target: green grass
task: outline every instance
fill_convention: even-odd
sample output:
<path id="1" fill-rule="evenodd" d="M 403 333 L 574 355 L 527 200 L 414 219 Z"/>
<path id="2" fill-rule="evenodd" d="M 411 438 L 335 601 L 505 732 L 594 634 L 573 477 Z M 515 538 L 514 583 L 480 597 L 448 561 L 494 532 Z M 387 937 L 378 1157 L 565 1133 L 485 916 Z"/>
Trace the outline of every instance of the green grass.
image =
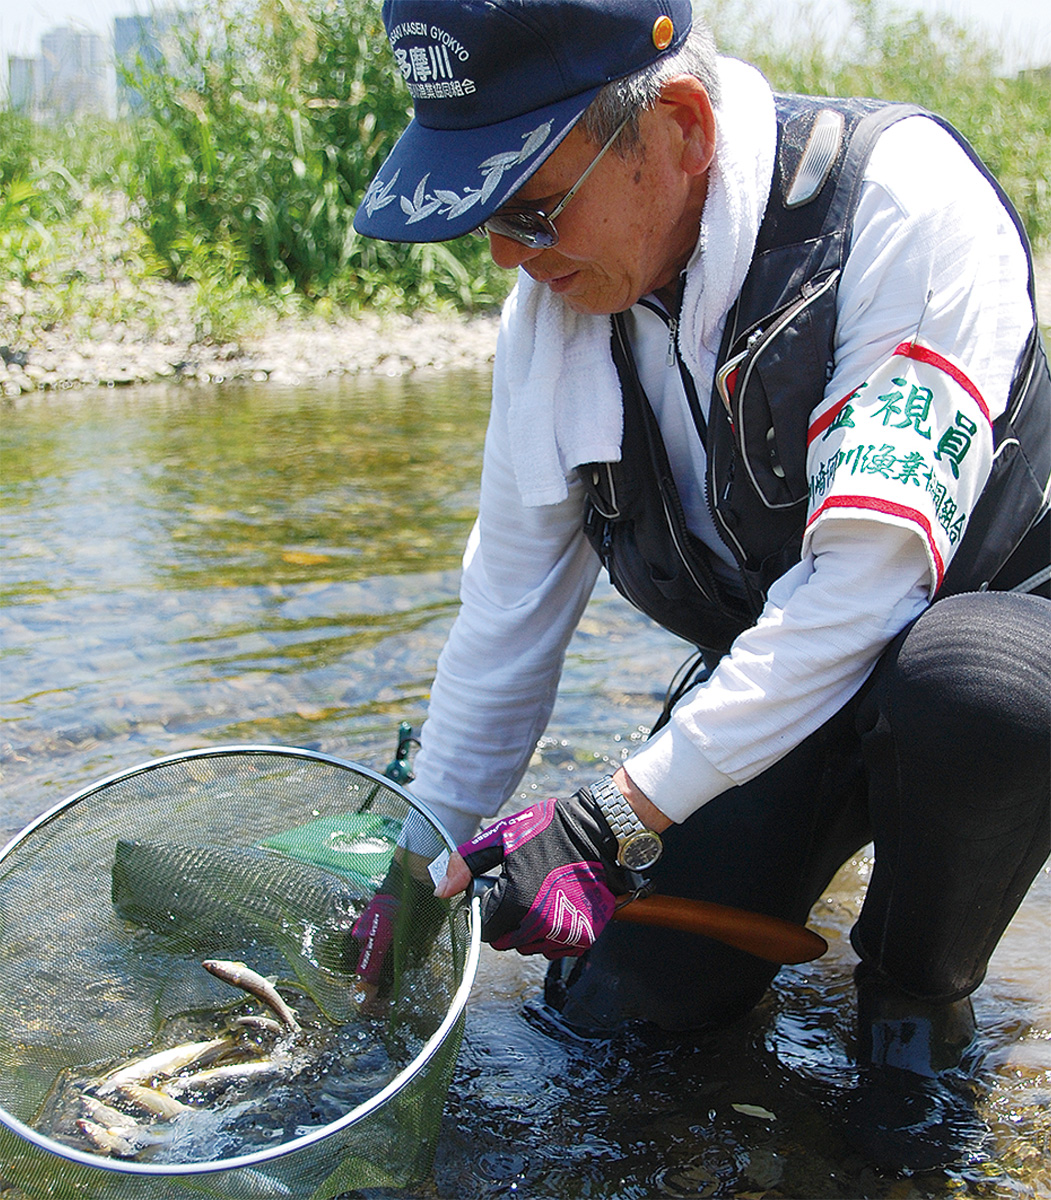
<path id="1" fill-rule="evenodd" d="M 356 237 L 350 224 L 360 196 L 409 118 L 408 98 L 383 36 L 378 0 L 207 0 L 207 21 L 185 27 L 178 36 L 178 72 L 140 65 L 135 76 L 146 105 L 132 120 L 35 127 L 11 112 L 0 112 L 0 343 L 18 338 L 32 324 L 82 318 L 112 321 L 144 302 L 108 280 L 189 282 L 195 285 L 195 317 L 200 337 L 225 341 L 269 314 L 303 310 L 333 314 L 369 308 L 391 311 L 484 309 L 500 302 L 512 278 L 491 265 L 484 242 L 470 238 L 442 244 L 397 246 Z M 709 15 L 722 50 L 756 63 L 780 90 L 912 100 L 944 115 L 970 140 L 1012 197 L 1037 249 L 1051 245 L 1051 141 L 1047 71 L 1005 76 L 998 53 L 982 37 L 952 22 L 881 7 L 875 0 L 852 0 L 852 21 L 837 44 L 817 35 L 815 16 L 779 42 L 744 0 L 711 0 Z"/>
<path id="2" fill-rule="evenodd" d="M 969 140 L 1015 204 L 1035 248 L 1048 247 L 1051 236 L 1051 69 L 1004 75 L 1002 51 L 979 34 L 946 17 L 933 17 L 880 5 L 874 0 L 851 0 L 852 22 L 837 44 L 821 36 L 816 10 L 796 26 L 793 37 L 777 43 L 766 28 L 755 25 L 737 3 L 714 0 L 708 14 L 721 48 L 758 66 L 777 90 L 834 96 L 864 96 L 915 103 L 948 119 Z"/>
<path id="3" fill-rule="evenodd" d="M 188 26 L 180 33 L 178 52 L 184 66 L 176 73 L 142 70 L 139 81 L 148 112 L 136 125 L 130 185 L 142 225 L 174 278 L 198 278 L 222 263 L 251 281 L 344 305 L 368 304 L 405 308 L 453 306 L 465 309 L 496 303 L 504 286 L 478 245 L 465 241 L 450 247 L 391 246 L 358 238 L 350 224 L 358 201 L 409 118 L 408 96 L 391 61 L 375 0 L 252 0 L 251 4 L 212 0 L 206 25 Z"/>

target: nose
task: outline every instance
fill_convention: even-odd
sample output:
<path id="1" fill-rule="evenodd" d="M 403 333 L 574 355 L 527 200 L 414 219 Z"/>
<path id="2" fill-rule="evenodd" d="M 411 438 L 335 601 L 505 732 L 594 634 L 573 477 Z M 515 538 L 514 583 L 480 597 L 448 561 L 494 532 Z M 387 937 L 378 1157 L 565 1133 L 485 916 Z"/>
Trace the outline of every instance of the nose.
<path id="1" fill-rule="evenodd" d="M 489 239 L 491 256 L 495 264 L 502 269 L 514 269 L 536 257 L 545 250 L 541 247 L 531 247 L 519 242 L 514 239 L 490 232 Z"/>

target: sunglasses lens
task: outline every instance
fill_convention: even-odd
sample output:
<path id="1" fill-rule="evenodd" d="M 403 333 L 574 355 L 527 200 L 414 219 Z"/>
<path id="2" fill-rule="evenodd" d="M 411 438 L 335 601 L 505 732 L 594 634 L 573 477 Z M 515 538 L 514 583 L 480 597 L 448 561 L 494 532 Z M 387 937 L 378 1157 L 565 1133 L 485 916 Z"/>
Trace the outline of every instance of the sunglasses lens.
<path id="1" fill-rule="evenodd" d="M 529 247 L 545 249 L 554 246 L 558 240 L 557 232 L 551 222 L 539 212 L 525 210 L 520 212 L 497 213 L 484 223 L 484 227 L 489 233 L 514 240 Z"/>

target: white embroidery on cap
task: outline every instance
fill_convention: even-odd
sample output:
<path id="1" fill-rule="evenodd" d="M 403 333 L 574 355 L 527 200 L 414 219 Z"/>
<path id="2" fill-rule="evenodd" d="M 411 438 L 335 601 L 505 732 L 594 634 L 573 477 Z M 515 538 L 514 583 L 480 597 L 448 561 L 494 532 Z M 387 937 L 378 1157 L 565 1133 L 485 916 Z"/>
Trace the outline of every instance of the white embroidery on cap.
<path id="1" fill-rule="evenodd" d="M 439 99 L 473 95 L 477 88 L 473 79 L 457 77 L 457 64 L 466 64 L 471 57 L 470 53 L 457 38 L 437 24 L 429 25 L 423 21 L 407 21 L 395 26 L 388 34 L 398 68 L 403 76 L 414 99 Z M 403 38 L 431 40 L 405 47 L 398 44 Z"/>
<path id="2" fill-rule="evenodd" d="M 432 192 L 428 191 L 429 172 L 421 178 L 411 197 L 405 194 L 398 196 L 401 208 L 406 217 L 406 225 L 411 225 L 438 213 L 450 220 L 457 218 L 476 204 L 491 198 L 506 171 L 525 162 L 538 152 L 551 135 L 551 121 L 544 124 L 524 135 L 521 149 L 501 152 L 487 158 L 477 168 L 484 178 L 480 188 L 466 188 L 463 195 L 448 189 L 437 188 Z M 363 204 L 368 215 L 390 204 L 396 197 L 393 189 L 400 174 L 400 168 L 387 183 L 375 178 L 365 193 Z"/>
<path id="3" fill-rule="evenodd" d="M 368 215 L 372 216 L 374 212 L 387 206 L 397 197 L 391 192 L 400 174 L 400 168 L 386 184 L 377 177 L 369 185 L 363 198 L 363 204 Z"/>

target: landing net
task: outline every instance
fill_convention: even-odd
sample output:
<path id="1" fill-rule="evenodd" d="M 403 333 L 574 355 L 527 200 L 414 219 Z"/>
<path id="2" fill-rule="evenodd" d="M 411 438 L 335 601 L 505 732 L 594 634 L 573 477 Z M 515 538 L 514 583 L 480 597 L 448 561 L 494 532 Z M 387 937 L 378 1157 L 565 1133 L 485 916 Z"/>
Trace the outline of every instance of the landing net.
<path id="1" fill-rule="evenodd" d="M 330 1198 L 361 1188 L 405 1188 L 430 1169 L 478 955 L 478 911 L 466 902 L 437 901 L 419 877 L 421 863 L 451 847 L 448 836 L 403 787 L 364 767 L 306 750 L 234 745 L 178 754 L 134 767 L 84 789 L 33 822 L 0 853 L 0 1182 L 29 1197 L 156 1200 L 169 1196 Z M 378 892 L 393 934 L 381 977 L 366 985 L 357 973 L 363 943 L 361 918 Z M 407 841 L 418 851 L 415 880 L 400 846 Z M 232 971 L 253 985 L 229 982 Z"/>

